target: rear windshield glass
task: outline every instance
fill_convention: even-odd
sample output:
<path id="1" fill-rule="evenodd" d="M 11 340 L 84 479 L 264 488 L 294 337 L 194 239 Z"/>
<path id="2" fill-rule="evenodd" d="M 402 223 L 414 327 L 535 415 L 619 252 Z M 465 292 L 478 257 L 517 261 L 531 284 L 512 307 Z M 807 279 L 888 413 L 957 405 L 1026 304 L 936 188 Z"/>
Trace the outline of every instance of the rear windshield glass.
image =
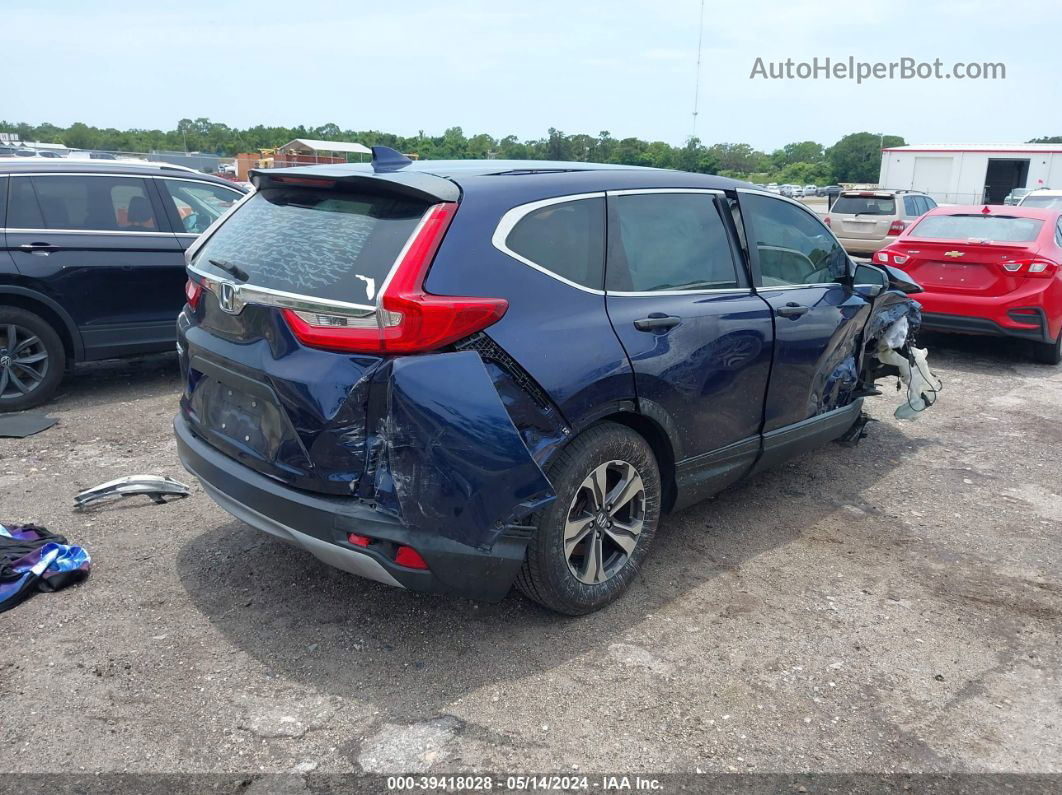
<path id="1" fill-rule="evenodd" d="M 1023 199 L 1021 203 L 1021 207 L 1029 207 L 1049 209 L 1062 209 L 1062 196 L 1040 196 L 1030 195 Z"/>
<path id="2" fill-rule="evenodd" d="M 267 188 L 254 195 L 211 236 L 194 260 L 197 267 L 231 279 L 231 274 L 211 264 L 210 260 L 236 266 L 248 275 L 248 284 L 307 296 L 364 304 L 372 301 L 427 207 L 426 203 L 405 199 L 302 188 Z"/>
<path id="3" fill-rule="evenodd" d="M 1034 219 L 977 214 L 941 215 L 926 217 L 914 227 L 909 236 L 924 239 L 965 240 L 971 239 L 1001 242 L 1027 242 L 1035 240 L 1042 227 L 1042 221 Z"/>
<path id="4" fill-rule="evenodd" d="M 840 196 L 830 210 L 831 214 L 846 214 L 879 215 L 891 216 L 896 213 L 895 198 L 877 197 L 858 197 Z"/>

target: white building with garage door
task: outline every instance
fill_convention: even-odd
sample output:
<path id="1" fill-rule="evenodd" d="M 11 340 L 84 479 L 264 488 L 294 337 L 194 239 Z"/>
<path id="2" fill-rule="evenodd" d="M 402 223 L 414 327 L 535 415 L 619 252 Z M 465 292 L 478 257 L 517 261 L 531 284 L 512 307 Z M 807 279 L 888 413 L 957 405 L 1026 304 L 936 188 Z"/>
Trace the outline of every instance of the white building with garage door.
<path id="1" fill-rule="evenodd" d="M 1043 188 L 1062 189 L 1062 144 L 1010 144 L 966 145 L 932 144 L 883 148 L 879 184 L 883 188 L 916 190 L 927 193 L 942 204 L 1002 204 L 1004 197 L 1014 188 Z"/>

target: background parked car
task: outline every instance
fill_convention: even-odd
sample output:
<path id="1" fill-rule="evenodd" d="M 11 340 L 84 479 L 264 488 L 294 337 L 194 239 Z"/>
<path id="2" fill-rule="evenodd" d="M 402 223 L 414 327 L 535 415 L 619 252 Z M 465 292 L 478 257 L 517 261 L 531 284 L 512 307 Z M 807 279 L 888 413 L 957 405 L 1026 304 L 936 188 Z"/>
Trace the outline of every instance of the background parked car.
<path id="1" fill-rule="evenodd" d="M 1030 341 L 1035 359 L 1045 364 L 1059 364 L 1062 353 L 1062 208 L 997 207 L 985 213 L 985 205 L 939 207 L 916 221 L 885 248 L 874 255 L 874 261 L 902 268 L 925 289 L 917 298 L 923 306 L 923 327 L 940 331 L 1003 336 Z"/>
<path id="2" fill-rule="evenodd" d="M 1035 191 L 1028 193 L 1022 198 L 1018 206 L 1025 207 L 1032 207 L 1048 209 L 1062 209 L 1062 190 L 1039 189 Z"/>
<path id="3" fill-rule="evenodd" d="M 56 391 L 67 363 L 174 349 L 175 319 L 184 301 L 184 250 L 195 238 L 245 194 L 230 182 L 180 169 L 158 166 L 42 158 L 14 158 L 0 162 L 0 251 L 0 411 L 20 410 L 46 402 Z"/>
<path id="4" fill-rule="evenodd" d="M 1003 205 L 1018 205 L 1024 197 L 1030 193 L 1033 189 L 1027 188 L 1013 188 L 1004 198 Z"/>
<path id="5" fill-rule="evenodd" d="M 918 192 L 887 190 L 853 190 L 841 192 L 824 219 L 845 248 L 851 254 L 868 256 L 881 248 L 904 230 L 910 221 L 937 206 L 935 201 L 927 195 Z"/>
<path id="6" fill-rule="evenodd" d="M 773 182 L 766 185 L 766 190 L 771 193 L 780 194 L 781 192 L 780 186 L 776 183 Z"/>
<path id="7" fill-rule="evenodd" d="M 813 184 L 809 184 L 804 186 L 803 191 L 803 196 L 808 197 L 812 197 L 817 195 L 818 187 Z"/>
<path id="8" fill-rule="evenodd" d="M 839 185 L 827 185 L 816 190 L 816 195 L 820 196 L 833 197 L 837 196 L 841 193 L 842 189 Z"/>

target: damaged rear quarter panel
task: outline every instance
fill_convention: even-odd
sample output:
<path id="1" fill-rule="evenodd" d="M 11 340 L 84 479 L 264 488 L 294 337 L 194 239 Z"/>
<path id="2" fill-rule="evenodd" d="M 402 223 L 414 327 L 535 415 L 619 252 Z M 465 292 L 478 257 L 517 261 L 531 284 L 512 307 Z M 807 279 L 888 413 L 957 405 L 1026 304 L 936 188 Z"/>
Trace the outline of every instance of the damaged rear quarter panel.
<path id="1" fill-rule="evenodd" d="M 489 548 L 508 525 L 516 524 L 554 499 L 553 489 L 514 425 L 480 356 L 472 350 L 393 359 L 377 371 L 370 403 L 370 470 L 358 493 L 375 500 L 378 508 L 394 515 L 409 527 L 437 534 L 474 547 Z"/>

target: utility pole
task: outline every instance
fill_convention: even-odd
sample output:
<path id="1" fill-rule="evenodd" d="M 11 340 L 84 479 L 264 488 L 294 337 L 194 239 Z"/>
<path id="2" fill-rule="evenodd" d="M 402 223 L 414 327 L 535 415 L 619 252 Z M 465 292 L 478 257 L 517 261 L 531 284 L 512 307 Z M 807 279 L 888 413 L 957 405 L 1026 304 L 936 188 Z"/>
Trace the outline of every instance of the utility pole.
<path id="1" fill-rule="evenodd" d="M 698 39 L 695 82 L 695 92 L 692 116 L 692 126 L 691 137 L 695 138 L 697 134 L 697 121 L 699 101 L 699 86 L 701 67 L 701 60 L 703 33 L 704 0 L 701 0 L 698 30 Z"/>

